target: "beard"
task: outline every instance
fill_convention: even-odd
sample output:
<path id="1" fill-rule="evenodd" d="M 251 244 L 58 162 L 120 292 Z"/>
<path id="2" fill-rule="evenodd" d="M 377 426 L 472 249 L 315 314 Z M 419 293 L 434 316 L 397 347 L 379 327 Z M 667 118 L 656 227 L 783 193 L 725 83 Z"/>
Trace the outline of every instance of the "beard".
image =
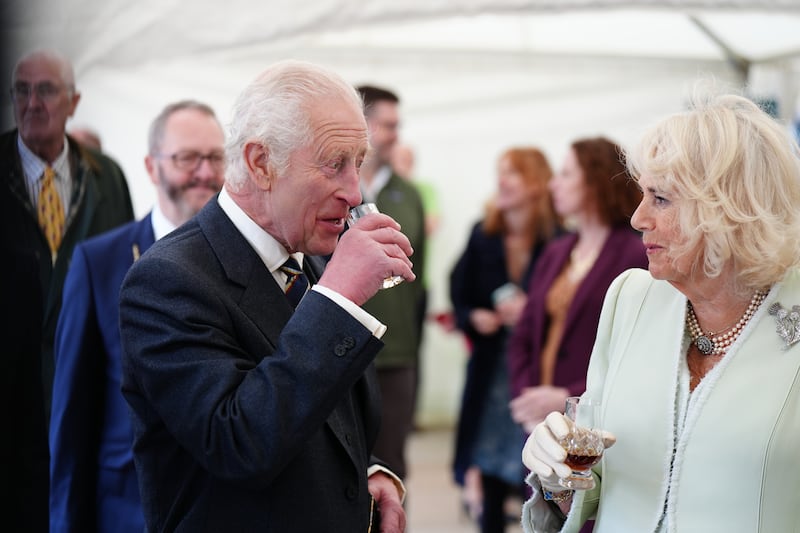
<path id="1" fill-rule="evenodd" d="M 187 220 L 199 212 L 201 208 L 205 205 L 205 202 L 192 202 L 187 193 L 194 190 L 203 191 L 207 191 L 208 195 L 206 201 L 221 190 L 221 185 L 197 178 L 193 175 L 190 180 L 181 184 L 173 183 L 169 178 L 163 167 L 159 165 L 158 170 L 159 181 L 160 185 L 175 208 L 184 220 Z"/>

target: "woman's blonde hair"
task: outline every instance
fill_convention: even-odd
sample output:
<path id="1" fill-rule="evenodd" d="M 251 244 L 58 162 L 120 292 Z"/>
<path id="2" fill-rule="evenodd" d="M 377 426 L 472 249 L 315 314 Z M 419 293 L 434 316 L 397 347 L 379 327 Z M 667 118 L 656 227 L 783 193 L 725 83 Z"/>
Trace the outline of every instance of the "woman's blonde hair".
<path id="1" fill-rule="evenodd" d="M 736 275 L 735 290 L 745 292 L 768 286 L 780 280 L 788 269 L 800 264 L 800 162 L 797 144 L 786 129 L 751 101 L 741 96 L 713 94 L 699 86 L 694 94 L 688 111 L 671 116 L 659 122 L 644 135 L 636 148 L 627 154 L 627 164 L 634 179 L 642 175 L 655 179 L 664 190 L 672 192 L 679 203 L 678 222 L 687 242 L 675 253 L 682 256 L 701 244 L 703 252 L 692 263 L 693 271 L 702 268 L 705 275 L 716 278 L 731 260 Z"/>

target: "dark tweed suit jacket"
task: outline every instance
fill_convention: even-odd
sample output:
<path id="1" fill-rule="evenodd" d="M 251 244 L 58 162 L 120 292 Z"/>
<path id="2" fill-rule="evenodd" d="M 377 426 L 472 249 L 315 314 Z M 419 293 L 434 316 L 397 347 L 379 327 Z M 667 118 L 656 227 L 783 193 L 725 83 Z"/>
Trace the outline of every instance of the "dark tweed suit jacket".
<path id="1" fill-rule="evenodd" d="M 134 451 L 148 531 L 360 532 L 368 529 L 370 500 L 366 474 L 379 422 L 379 401 L 372 362 L 382 345 L 366 328 L 322 294 L 310 291 L 294 311 L 266 267 L 214 199 L 192 220 L 152 246 L 130 270 L 122 287 L 120 315 L 123 350 L 123 393 L 131 408 L 135 435 Z M 313 283 L 320 275 L 323 262 L 307 256 L 308 274 Z"/>

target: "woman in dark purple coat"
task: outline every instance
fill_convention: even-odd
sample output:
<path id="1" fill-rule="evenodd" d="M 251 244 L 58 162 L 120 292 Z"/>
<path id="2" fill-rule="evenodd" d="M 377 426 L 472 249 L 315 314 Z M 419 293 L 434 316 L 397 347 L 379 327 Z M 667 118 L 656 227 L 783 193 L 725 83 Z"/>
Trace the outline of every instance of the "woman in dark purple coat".
<path id="1" fill-rule="evenodd" d="M 566 397 L 581 394 L 585 388 L 585 377 L 605 294 L 612 280 L 629 267 L 647 268 L 647 259 L 640 235 L 631 229 L 629 219 L 642 197 L 638 187 L 630 178 L 621 159 L 621 148 L 605 138 L 590 138 L 575 141 L 566 155 L 561 171 L 554 176 L 549 185 L 555 208 L 574 232 L 551 241 L 541 254 L 529 283 L 527 303 L 510 339 L 507 353 L 510 376 L 512 418 L 528 432 L 552 410 L 563 410 Z"/>

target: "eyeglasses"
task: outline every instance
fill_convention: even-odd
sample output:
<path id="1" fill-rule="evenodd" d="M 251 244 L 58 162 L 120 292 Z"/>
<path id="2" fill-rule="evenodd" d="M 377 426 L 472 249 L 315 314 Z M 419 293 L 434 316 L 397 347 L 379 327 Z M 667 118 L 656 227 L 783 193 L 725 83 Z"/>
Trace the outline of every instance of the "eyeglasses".
<path id="1" fill-rule="evenodd" d="M 35 94 L 39 100 L 47 102 L 54 101 L 65 87 L 48 82 L 43 82 L 38 84 L 32 85 L 25 83 L 18 83 L 13 86 L 10 91 L 12 98 L 18 102 L 24 102 L 28 101 L 32 94 Z"/>
<path id="2" fill-rule="evenodd" d="M 186 171 L 191 171 L 195 170 L 201 165 L 204 160 L 208 160 L 209 164 L 216 170 L 222 170 L 225 165 L 225 155 L 221 152 L 212 152 L 205 155 L 195 151 L 181 151 L 171 154 L 160 154 L 156 157 L 163 158 L 167 158 L 171 159 L 176 168 Z"/>

